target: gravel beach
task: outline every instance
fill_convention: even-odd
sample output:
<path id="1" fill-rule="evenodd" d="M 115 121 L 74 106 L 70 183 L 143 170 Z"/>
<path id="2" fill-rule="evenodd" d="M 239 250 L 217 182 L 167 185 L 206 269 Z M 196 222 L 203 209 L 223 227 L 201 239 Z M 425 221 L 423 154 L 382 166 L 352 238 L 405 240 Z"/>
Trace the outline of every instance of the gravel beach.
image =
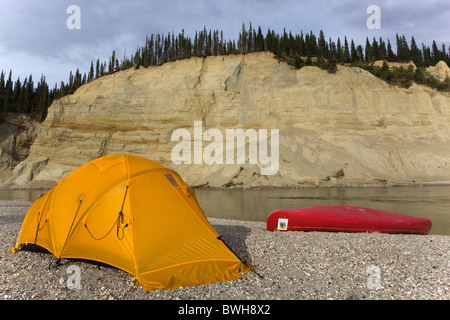
<path id="1" fill-rule="evenodd" d="M 265 223 L 240 221 L 211 218 L 210 222 L 242 259 L 258 267 L 256 272 L 245 273 L 242 279 L 221 283 L 168 290 L 155 290 L 146 292 L 131 282 L 132 275 L 115 268 L 91 262 L 63 259 L 59 267 L 55 267 L 56 258 L 47 252 L 22 250 L 12 255 L 11 249 L 15 244 L 23 219 L 31 202 L 0 201 L 0 257 L 1 263 L 0 300 L 51 300 L 55 299 L 74 300 L 155 300 L 323 300 L 327 299 L 342 300 L 448 300 L 450 296 L 449 265 L 450 237 L 437 235 L 395 235 L 372 233 L 294 232 L 270 232 L 265 230 Z M 73 281 L 73 270 L 79 271 L 79 282 Z"/>

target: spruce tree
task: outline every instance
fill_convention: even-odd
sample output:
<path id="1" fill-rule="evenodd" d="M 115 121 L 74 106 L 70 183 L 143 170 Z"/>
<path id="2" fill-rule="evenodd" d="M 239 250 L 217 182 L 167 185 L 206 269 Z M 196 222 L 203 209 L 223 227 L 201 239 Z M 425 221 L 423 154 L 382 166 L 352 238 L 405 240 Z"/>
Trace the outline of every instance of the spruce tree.
<path id="1" fill-rule="evenodd" d="M 5 88 L 5 74 L 3 70 L 1 71 L 0 80 L 0 95 L 3 95 Z"/>
<path id="2" fill-rule="evenodd" d="M 244 54 L 248 53 L 248 34 L 246 29 L 245 28 L 245 23 L 243 23 L 241 33 L 239 34 L 238 49 L 240 52 L 240 53 Z"/>
<path id="3" fill-rule="evenodd" d="M 364 60 L 364 56 L 363 49 L 362 45 L 358 45 L 356 49 L 357 51 L 357 53 L 358 61 L 362 61 Z"/>
<path id="4" fill-rule="evenodd" d="M 422 53 L 418 47 L 413 36 L 411 39 L 411 58 L 416 66 L 418 66 L 418 67 L 423 65 L 423 62 Z"/>
<path id="5" fill-rule="evenodd" d="M 199 48 L 198 43 L 198 33 L 196 30 L 194 38 L 193 53 L 194 56 L 198 56 L 199 55 L 198 52 L 198 46 Z"/>
<path id="6" fill-rule="evenodd" d="M 336 57 L 338 62 L 344 62 L 344 55 L 343 50 L 341 44 L 340 38 L 338 36 L 337 43 L 337 52 Z"/>
<path id="7" fill-rule="evenodd" d="M 0 76 L 0 120 L 1 120 L 3 113 L 2 114 L 3 108 L 3 104 L 5 88 L 5 74 L 3 70 L 2 69 Z"/>
<path id="8" fill-rule="evenodd" d="M 89 82 L 93 80 L 94 78 L 94 72 L 93 61 L 91 61 L 90 71 L 89 72 L 87 81 Z"/>
<path id="9" fill-rule="evenodd" d="M 367 37 L 366 38 L 365 55 L 365 59 L 368 63 L 369 62 L 373 61 L 373 52 L 372 47 Z"/>
<path id="10" fill-rule="evenodd" d="M 98 78 L 100 75 L 100 63 L 99 59 L 97 59 L 95 73 L 95 78 Z"/>
<path id="11" fill-rule="evenodd" d="M 5 113 L 9 111 L 8 109 L 10 105 L 10 101 L 13 94 L 13 86 L 12 75 L 12 71 L 11 69 L 7 80 L 5 84 L 5 88 L 3 100 L 3 113 Z"/>
<path id="12" fill-rule="evenodd" d="M 391 43 L 390 42 L 388 38 L 387 53 L 387 60 L 392 62 L 397 60 L 397 58 L 394 53 L 392 49 Z"/>
<path id="13" fill-rule="evenodd" d="M 432 56 L 432 64 L 435 65 L 441 60 L 441 55 L 436 43 L 437 42 L 433 40 L 432 47 L 431 58 Z"/>
<path id="14" fill-rule="evenodd" d="M 310 31 L 309 40 L 309 48 L 311 56 L 318 56 L 318 46 L 317 42 L 316 37 L 313 33 L 314 32 Z"/>
<path id="15" fill-rule="evenodd" d="M 377 41 L 375 37 L 374 36 L 372 43 L 371 48 L 372 46 L 372 59 L 373 61 L 380 60 L 381 58 L 379 50 L 379 46 Z"/>
<path id="16" fill-rule="evenodd" d="M 34 95 L 35 92 L 33 79 L 31 73 L 28 79 L 26 90 L 26 113 L 29 114 L 31 113 L 32 105 L 33 105 Z"/>
<path id="17" fill-rule="evenodd" d="M 312 61 L 311 56 L 309 52 L 307 52 L 307 58 L 305 63 L 307 66 L 311 66 L 313 64 Z"/>
<path id="18" fill-rule="evenodd" d="M 423 44 L 422 45 L 423 59 L 423 63 L 424 67 L 429 67 L 431 64 L 431 53 L 430 49 Z"/>
<path id="19" fill-rule="evenodd" d="M 294 61 L 294 66 L 296 69 L 300 69 L 303 65 L 303 62 L 300 56 L 296 55 Z"/>
<path id="20" fill-rule="evenodd" d="M 336 58 L 334 54 L 333 53 L 331 57 L 328 61 L 327 70 L 330 73 L 335 73 L 337 70 L 337 63 Z"/>
<path id="21" fill-rule="evenodd" d="M 386 44 L 380 36 L 379 41 L 379 59 L 386 59 L 388 55 L 387 52 Z"/>
<path id="22" fill-rule="evenodd" d="M 302 31 L 299 37 L 299 54 L 302 56 L 306 56 L 307 53 L 305 40 L 304 37 L 303 33 Z"/>
<path id="23" fill-rule="evenodd" d="M 385 80 L 389 80 L 391 75 L 390 73 L 390 69 L 386 61 L 384 59 L 380 72 L 381 70 L 380 77 Z"/>
<path id="24" fill-rule="evenodd" d="M 344 47 L 344 62 L 346 63 L 351 62 L 349 47 L 348 42 L 346 37 L 345 36 Z"/>
<path id="25" fill-rule="evenodd" d="M 74 91 L 74 80 L 73 76 L 72 71 L 70 71 L 69 76 L 69 81 L 68 83 L 69 91 L 72 92 Z"/>
<path id="26" fill-rule="evenodd" d="M 265 50 L 264 45 L 264 37 L 262 33 L 261 26 L 260 28 L 259 26 L 258 31 L 256 38 L 256 51 L 263 51 Z"/>
<path id="27" fill-rule="evenodd" d="M 19 100 L 22 84 L 21 85 L 20 77 L 17 77 L 19 78 L 15 81 L 14 86 L 12 97 L 12 105 L 10 109 L 12 110 L 9 110 L 15 112 L 19 111 L 20 107 Z"/>
<path id="28" fill-rule="evenodd" d="M 405 36 L 398 36 L 398 34 L 396 34 L 397 46 L 397 56 L 398 60 L 405 62 L 409 62 L 411 58 L 410 53 L 410 52 Z"/>
<path id="29" fill-rule="evenodd" d="M 49 88 L 46 82 L 45 76 L 41 74 L 41 79 L 39 84 L 40 88 L 36 109 L 38 118 L 39 121 L 43 121 L 46 117 L 49 98 Z"/>
<path id="30" fill-rule="evenodd" d="M 211 56 L 212 54 L 211 47 L 212 49 L 212 40 L 211 29 L 210 29 L 207 37 L 206 48 L 206 56 Z"/>
<path id="31" fill-rule="evenodd" d="M 318 43 L 318 56 L 321 57 L 327 57 L 328 55 L 326 42 L 324 34 L 322 30 L 320 30 L 319 38 Z"/>
<path id="32" fill-rule="evenodd" d="M 336 45 L 332 40 L 330 36 L 328 44 L 329 51 L 328 49 L 328 55 L 327 59 L 331 59 L 333 56 L 336 61 L 336 56 L 337 50 Z"/>
<path id="33" fill-rule="evenodd" d="M 78 89 L 82 84 L 82 77 L 78 67 L 77 69 L 74 78 L 74 91 Z M 45 81 L 45 77 L 43 80 L 41 77 L 41 81 L 44 85 Z"/>
<path id="34" fill-rule="evenodd" d="M 250 22 L 248 34 L 248 39 L 247 52 L 253 52 L 253 39 L 254 41 L 253 32 L 252 23 Z"/>
<path id="35" fill-rule="evenodd" d="M 105 74 L 106 64 L 107 63 L 101 63 L 100 66 L 100 76 L 104 75 Z M 69 80 L 69 88 L 73 87 L 70 84 L 70 78 Z M 73 82 L 73 78 L 72 76 L 72 80 Z"/>
<path id="36" fill-rule="evenodd" d="M 108 73 L 112 73 L 114 72 L 115 60 L 115 50 L 113 50 L 112 55 L 109 61 Z"/>
<path id="37" fill-rule="evenodd" d="M 22 86 L 19 98 L 19 102 L 18 100 L 20 110 L 18 110 L 22 113 L 28 113 L 29 105 L 28 86 L 28 80 L 29 79 L 25 78 L 23 83 Z"/>
<path id="38" fill-rule="evenodd" d="M 448 64 L 448 58 L 449 58 L 446 52 L 445 44 L 443 42 L 442 47 L 441 56 L 441 60 L 442 60 Z"/>
<path id="39" fill-rule="evenodd" d="M 359 60 L 357 51 L 355 47 L 355 45 L 353 39 L 351 41 L 351 53 L 350 51 L 351 57 L 351 61 L 354 62 L 358 60 Z"/>

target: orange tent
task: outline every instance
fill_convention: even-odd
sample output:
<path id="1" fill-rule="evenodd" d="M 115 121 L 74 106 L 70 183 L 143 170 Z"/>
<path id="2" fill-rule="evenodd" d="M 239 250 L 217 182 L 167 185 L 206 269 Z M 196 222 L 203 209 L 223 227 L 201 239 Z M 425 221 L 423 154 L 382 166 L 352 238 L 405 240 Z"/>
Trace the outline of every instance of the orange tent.
<path id="1" fill-rule="evenodd" d="M 92 161 L 75 170 L 32 204 L 25 217 L 18 240 L 13 252 L 17 251 L 23 244 L 29 243 L 38 245 L 46 249 L 58 258 L 77 258 L 99 261 L 119 268 L 135 276 L 135 280 L 147 291 L 153 289 L 166 289 L 231 280 L 241 278 L 240 272 L 247 272 L 255 268 L 240 260 L 222 239 L 208 221 L 197 201 L 194 190 L 185 183 L 177 173 L 151 160 L 142 157 L 130 155 L 110 155 Z"/>

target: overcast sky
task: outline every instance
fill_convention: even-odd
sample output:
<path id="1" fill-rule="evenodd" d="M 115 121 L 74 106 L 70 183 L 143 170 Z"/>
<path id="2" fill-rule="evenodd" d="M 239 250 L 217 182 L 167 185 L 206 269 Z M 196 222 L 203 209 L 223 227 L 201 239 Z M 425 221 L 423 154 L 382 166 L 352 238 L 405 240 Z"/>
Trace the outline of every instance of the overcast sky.
<path id="1" fill-rule="evenodd" d="M 366 37 L 389 39 L 395 47 L 395 33 L 406 36 L 409 44 L 412 35 L 417 43 L 431 46 L 433 39 L 440 45 L 450 46 L 450 0 L 417 1 L 411 0 L 314 1 L 288 0 L 156 0 L 80 0 L 0 0 L 0 69 L 8 72 L 12 68 L 14 81 L 19 75 L 22 80 L 32 74 L 35 82 L 44 74 L 50 87 L 61 81 L 67 82 L 70 71 L 79 68 L 82 73 L 88 72 L 91 60 L 107 61 L 113 49 L 120 60 L 126 52 L 127 58 L 144 44 L 146 35 L 173 32 L 177 35 L 182 29 L 193 38 L 196 30 L 201 30 L 205 27 L 212 30 L 223 30 L 225 39 L 237 39 L 243 22 L 248 29 L 250 21 L 254 28 L 261 27 L 265 36 L 268 28 L 280 33 L 285 29 L 295 34 L 312 31 L 317 36 L 322 29 L 327 39 L 331 37 L 335 42 L 338 37 L 352 39 L 358 44 L 364 45 Z M 366 11 L 369 5 L 377 5 L 381 11 L 380 29 L 368 29 L 366 21 L 372 15 Z M 77 5 L 80 9 L 80 29 L 68 29 L 66 22 L 71 15 L 66 12 L 69 5 Z"/>

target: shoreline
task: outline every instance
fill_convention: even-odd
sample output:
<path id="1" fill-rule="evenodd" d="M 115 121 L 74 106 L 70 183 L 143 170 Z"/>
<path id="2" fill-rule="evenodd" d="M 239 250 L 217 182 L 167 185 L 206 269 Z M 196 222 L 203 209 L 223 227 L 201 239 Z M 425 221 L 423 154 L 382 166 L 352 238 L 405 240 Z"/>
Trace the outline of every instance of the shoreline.
<path id="1" fill-rule="evenodd" d="M 0 249 L 1 269 L 0 300 L 51 300 L 55 299 L 70 300 L 237 300 L 352 300 L 356 299 L 367 300 L 450 300 L 450 258 L 450 236 L 436 235 L 412 235 L 365 233 L 301 232 L 295 231 L 287 232 L 265 231 L 265 222 L 255 222 L 209 218 L 212 225 L 242 259 L 256 266 L 256 272 L 244 273 L 242 279 L 220 283 L 168 290 L 154 290 L 146 292 L 131 282 L 132 275 L 118 269 L 93 262 L 64 259 L 58 268 L 52 267 L 56 259 L 52 254 L 35 251 L 21 250 L 12 255 L 11 249 L 15 244 L 24 217 L 31 202 L 13 201 L 0 201 Z M 69 276 L 68 266 L 79 266 L 81 289 L 68 289 Z"/>
<path id="2" fill-rule="evenodd" d="M 213 187 L 206 185 L 192 185 L 192 188 L 196 190 L 211 190 L 215 191 L 224 190 L 257 190 L 280 189 L 316 189 L 349 188 L 378 188 L 401 187 L 410 187 L 433 186 L 450 186 L 450 180 L 433 180 L 429 181 L 425 180 L 423 181 L 408 181 L 386 182 L 374 183 L 376 182 L 352 183 L 338 183 L 334 184 L 330 183 L 308 184 L 303 184 L 294 186 L 290 185 L 268 186 L 255 186 L 245 187 L 242 185 L 234 185 L 227 187 Z M 0 191 L 33 191 L 50 190 L 58 182 L 55 182 L 50 188 L 28 187 L 21 188 L 16 186 L 10 186 L 4 185 L 0 186 Z"/>

